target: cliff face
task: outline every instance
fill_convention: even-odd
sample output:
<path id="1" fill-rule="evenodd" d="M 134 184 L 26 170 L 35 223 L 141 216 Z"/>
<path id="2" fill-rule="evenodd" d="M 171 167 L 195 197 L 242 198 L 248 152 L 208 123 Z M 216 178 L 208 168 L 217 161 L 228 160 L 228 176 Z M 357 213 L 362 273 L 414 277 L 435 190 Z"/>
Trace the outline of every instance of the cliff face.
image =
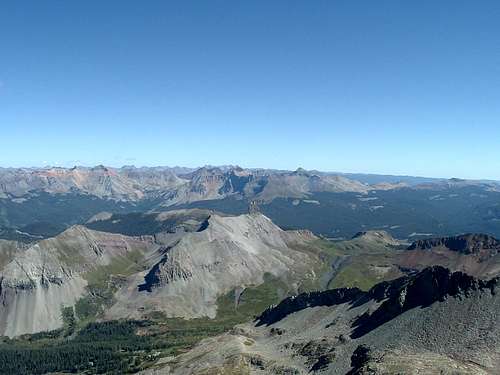
<path id="1" fill-rule="evenodd" d="M 476 277 L 487 279 L 500 275 L 500 241 L 491 236 L 483 234 L 467 234 L 458 236 L 438 238 L 433 238 L 417 241 L 411 244 L 406 250 L 399 253 L 397 257 L 397 263 L 402 267 L 406 269 L 422 269 L 434 265 L 440 265 L 455 271 L 461 271 Z"/>
<path id="2" fill-rule="evenodd" d="M 464 254 L 478 254 L 482 252 L 487 252 L 492 256 L 498 254 L 500 251 L 500 241 L 493 237 L 485 234 L 465 234 L 457 236 L 440 238 L 425 239 L 414 242 L 408 248 L 408 250 L 429 250 L 437 247 L 441 247 Z"/>

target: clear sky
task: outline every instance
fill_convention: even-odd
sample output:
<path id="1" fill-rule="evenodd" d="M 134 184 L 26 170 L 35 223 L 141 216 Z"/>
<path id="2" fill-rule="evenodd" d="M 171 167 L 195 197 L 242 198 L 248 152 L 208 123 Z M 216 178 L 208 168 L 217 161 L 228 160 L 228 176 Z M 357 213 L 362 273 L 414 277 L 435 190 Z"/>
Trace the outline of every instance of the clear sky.
<path id="1" fill-rule="evenodd" d="M 172 165 L 238 164 L 246 167 L 303 168 L 335 171 L 384 173 L 452 177 L 500 179 L 500 4 L 499 0 L 389 1 L 318 0 L 314 1 L 230 0 L 226 1 L 28 0 L 5 0 L 0 2 L 0 166 L 85 165 Z"/>

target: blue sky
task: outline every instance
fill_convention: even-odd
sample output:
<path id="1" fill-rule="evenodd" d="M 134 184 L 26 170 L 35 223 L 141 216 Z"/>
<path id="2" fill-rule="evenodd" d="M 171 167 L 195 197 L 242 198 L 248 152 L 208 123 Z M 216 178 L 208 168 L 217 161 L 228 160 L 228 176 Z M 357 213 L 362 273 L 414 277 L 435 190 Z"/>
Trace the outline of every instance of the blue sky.
<path id="1" fill-rule="evenodd" d="M 237 164 L 248 167 L 303 168 L 337 171 L 403 174 L 432 176 L 500 179 L 500 2 L 496 1 L 293 1 L 124 1 L 28 1 L 5 0 L 0 3 L 0 166 L 63 165 L 174 165 Z"/>

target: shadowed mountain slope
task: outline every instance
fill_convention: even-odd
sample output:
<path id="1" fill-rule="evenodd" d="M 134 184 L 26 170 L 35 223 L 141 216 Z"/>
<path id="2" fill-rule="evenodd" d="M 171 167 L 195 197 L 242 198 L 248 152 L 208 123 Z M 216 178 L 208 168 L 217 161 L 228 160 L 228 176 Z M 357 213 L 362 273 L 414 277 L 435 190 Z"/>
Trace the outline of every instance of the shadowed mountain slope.
<path id="1" fill-rule="evenodd" d="M 498 309 L 500 305 L 498 294 L 499 279 L 482 281 L 461 273 L 452 273 L 440 266 L 426 269 L 415 275 L 376 285 L 369 292 L 347 289 L 303 294 L 290 298 L 267 310 L 257 319 L 257 324 L 240 325 L 233 332 L 203 341 L 189 352 L 177 357 L 174 362 L 161 365 L 157 374 L 193 374 L 235 372 L 257 374 L 291 373 L 298 374 L 318 373 L 333 374 L 395 374 L 399 373 L 494 374 L 500 363 L 500 334 Z"/>

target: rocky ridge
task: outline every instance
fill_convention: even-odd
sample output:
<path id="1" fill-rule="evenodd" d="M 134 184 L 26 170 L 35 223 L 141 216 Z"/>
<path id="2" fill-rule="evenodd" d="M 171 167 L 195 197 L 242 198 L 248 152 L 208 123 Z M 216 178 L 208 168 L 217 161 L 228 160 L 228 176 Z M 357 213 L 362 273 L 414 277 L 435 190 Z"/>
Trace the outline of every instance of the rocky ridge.
<path id="1" fill-rule="evenodd" d="M 486 251 L 490 256 L 494 256 L 500 252 L 500 241 L 493 237 L 485 234 L 464 234 L 456 236 L 439 238 L 424 239 L 413 242 L 408 248 L 408 250 L 429 250 L 438 247 L 440 247 L 463 254 L 478 254 Z"/>
<path id="2" fill-rule="evenodd" d="M 485 282 L 459 272 L 453 273 L 443 267 L 430 267 L 415 275 L 379 284 L 367 292 L 351 289 L 304 294 L 287 299 L 263 313 L 255 323 L 238 326 L 233 332 L 203 341 L 193 349 L 156 369 L 156 374 L 184 374 L 221 373 L 234 370 L 254 374 L 292 373 L 297 374 L 320 373 L 330 374 L 417 373 L 470 374 L 493 374 L 500 363 L 500 334 L 498 309 L 500 305 L 498 290 L 500 281 L 496 278 Z"/>
<path id="3" fill-rule="evenodd" d="M 301 294 L 297 296 L 288 297 L 276 306 L 272 306 L 263 312 L 257 319 L 257 326 L 265 324 L 269 325 L 274 324 L 288 315 L 310 307 L 338 305 L 344 303 L 363 304 L 370 300 L 383 302 L 374 312 L 362 316 L 353 323 L 354 330 L 351 337 L 355 338 L 359 337 L 410 309 L 428 306 L 437 301 L 442 301 L 448 296 L 466 295 L 471 292 L 486 289 L 493 293 L 500 282 L 500 278 L 495 278 L 487 281 L 481 280 L 460 272 L 453 272 L 440 266 L 435 266 L 423 270 L 414 276 L 407 276 L 391 281 L 379 283 L 366 293 L 357 288 L 345 288 Z"/>
<path id="4" fill-rule="evenodd" d="M 491 278 L 500 275 L 500 241 L 491 236 L 483 234 L 466 234 L 457 236 L 419 240 L 414 242 L 404 251 L 397 255 L 397 263 L 402 267 L 410 269 L 420 269 L 432 265 L 441 265 L 455 271 L 462 271 L 471 275 L 485 279 Z"/>

